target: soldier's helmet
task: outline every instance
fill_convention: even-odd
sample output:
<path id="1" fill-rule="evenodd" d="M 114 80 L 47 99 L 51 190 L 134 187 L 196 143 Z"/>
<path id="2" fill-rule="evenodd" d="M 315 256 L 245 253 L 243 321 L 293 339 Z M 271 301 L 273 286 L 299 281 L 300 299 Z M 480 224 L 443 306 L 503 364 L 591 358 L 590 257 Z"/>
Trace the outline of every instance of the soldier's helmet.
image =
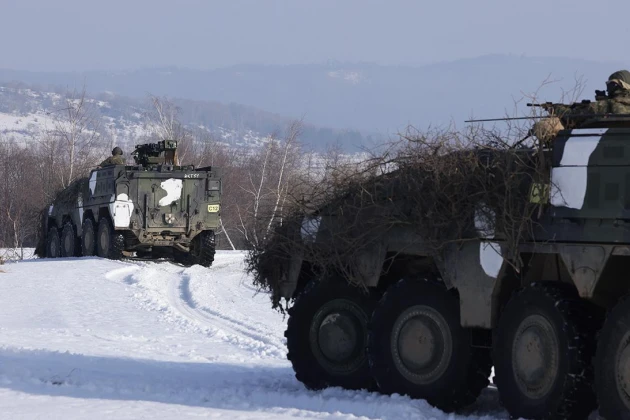
<path id="1" fill-rule="evenodd" d="M 112 155 L 123 155 L 123 152 L 121 148 L 119 147 L 115 147 L 112 151 Z"/>
<path id="2" fill-rule="evenodd" d="M 609 96 L 613 96 L 618 93 L 622 91 L 630 91 L 630 71 L 626 70 L 622 70 L 614 72 L 610 75 L 606 83 Z"/>

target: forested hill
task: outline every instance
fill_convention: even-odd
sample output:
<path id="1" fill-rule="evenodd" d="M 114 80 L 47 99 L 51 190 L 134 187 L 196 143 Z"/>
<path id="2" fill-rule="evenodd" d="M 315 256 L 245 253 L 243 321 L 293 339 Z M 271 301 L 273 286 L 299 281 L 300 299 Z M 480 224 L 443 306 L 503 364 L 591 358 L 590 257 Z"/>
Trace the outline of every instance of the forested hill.
<path id="1" fill-rule="evenodd" d="M 210 135 L 221 142 L 237 147 L 257 146 L 264 137 L 282 132 L 293 119 L 251 106 L 213 101 L 168 97 L 168 101 L 177 107 L 177 118 L 186 129 Z M 63 86 L 30 84 L 19 82 L 0 83 L 0 138 L 35 139 L 42 132 L 51 128 L 53 115 L 63 111 L 63 102 L 68 96 L 77 97 L 81 95 L 82 85 L 73 90 Z M 151 102 L 152 91 L 140 97 L 125 96 L 110 92 L 90 93 L 89 86 L 85 86 L 87 92 L 85 101 L 91 105 L 91 113 L 99 119 L 98 129 L 105 138 L 112 138 L 113 142 L 121 144 L 135 144 L 151 136 L 149 114 L 155 111 Z M 343 150 L 350 152 L 355 151 L 367 142 L 375 141 L 375 137 L 355 130 L 343 130 L 317 126 L 304 119 L 301 140 L 308 147 L 317 151 L 323 151 L 330 145 L 341 146 Z"/>

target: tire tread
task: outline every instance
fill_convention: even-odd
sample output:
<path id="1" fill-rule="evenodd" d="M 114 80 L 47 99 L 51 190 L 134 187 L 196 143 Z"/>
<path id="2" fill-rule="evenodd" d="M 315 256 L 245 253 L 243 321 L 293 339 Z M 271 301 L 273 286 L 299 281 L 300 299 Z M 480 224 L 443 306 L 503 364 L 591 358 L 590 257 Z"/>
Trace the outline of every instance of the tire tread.
<path id="1" fill-rule="evenodd" d="M 541 299 L 553 304 L 562 320 L 561 331 L 568 342 L 564 356 L 568 367 L 561 389 L 559 398 L 544 409 L 545 413 L 539 413 L 537 418 L 554 419 L 586 419 L 597 406 L 596 398 L 592 389 L 594 374 L 592 363 L 595 348 L 594 335 L 600 322 L 597 309 L 590 303 L 580 298 L 573 285 L 558 282 L 542 281 L 518 289 L 507 303 L 506 310 L 514 303 L 524 299 Z M 522 416 L 529 415 L 524 411 L 532 408 L 524 408 L 520 394 L 513 395 L 514 390 L 510 388 L 499 371 L 495 376 L 495 382 L 498 388 L 501 402 L 508 410 L 512 416 Z M 493 359 L 497 362 L 505 351 L 498 343 L 493 350 Z M 502 327 L 502 321 L 510 323 L 510 319 L 500 320 L 497 330 Z"/>
<path id="2" fill-rule="evenodd" d="M 398 386 L 391 383 L 394 379 L 391 375 L 396 367 L 390 366 L 389 355 L 381 351 L 381 334 L 379 330 L 384 325 L 388 325 L 388 319 L 397 312 L 397 308 L 402 305 L 413 304 L 416 296 L 432 295 L 436 299 L 445 299 L 455 312 L 459 324 L 459 303 L 456 295 L 446 289 L 444 285 L 431 279 L 421 280 L 409 280 L 403 279 L 393 285 L 386 291 L 373 315 L 370 325 L 368 342 L 370 363 L 374 378 L 388 378 L 384 381 L 377 380 L 381 392 L 388 394 L 401 393 Z M 453 379 L 449 387 L 426 397 L 427 401 L 432 405 L 446 412 L 452 412 L 473 404 L 488 385 L 492 366 L 490 350 L 470 346 L 470 356 L 464 367 L 464 372 L 458 372 L 457 377 Z M 470 337 L 464 329 L 462 336 L 470 342 Z M 409 395 L 414 398 L 425 398 L 421 395 Z"/>
<path id="3" fill-rule="evenodd" d="M 310 321 L 310 314 L 315 312 L 314 305 L 320 304 L 334 297 L 344 296 L 349 297 L 371 313 L 376 302 L 371 296 L 361 294 L 350 286 L 343 284 L 323 283 L 316 280 L 308 283 L 296 298 L 293 305 L 287 311 L 289 317 L 284 335 L 287 340 L 287 358 L 291 363 L 297 380 L 304 384 L 309 390 L 320 390 L 332 386 L 339 386 L 346 389 L 366 389 L 371 391 L 375 390 L 375 384 L 369 373 L 369 368 L 368 364 L 355 375 L 342 377 L 333 377 L 317 364 L 309 347 L 308 340 L 303 337 L 304 332 L 309 330 L 309 324 L 305 325 L 306 321 Z"/>

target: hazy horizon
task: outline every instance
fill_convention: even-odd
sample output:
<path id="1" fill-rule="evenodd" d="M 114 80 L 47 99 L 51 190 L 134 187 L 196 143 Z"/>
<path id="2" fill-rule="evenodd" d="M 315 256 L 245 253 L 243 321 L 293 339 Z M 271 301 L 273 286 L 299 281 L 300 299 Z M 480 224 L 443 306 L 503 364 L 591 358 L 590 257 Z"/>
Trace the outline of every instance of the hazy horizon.
<path id="1" fill-rule="evenodd" d="M 344 66 L 373 66 L 380 67 L 421 68 L 464 61 L 496 57 L 511 57 L 533 59 L 552 59 L 581 61 L 585 63 L 594 63 L 610 65 L 611 72 L 623 69 L 630 67 L 624 65 L 623 60 L 592 60 L 579 57 L 572 57 L 559 55 L 551 56 L 502 53 L 492 53 L 466 57 L 440 60 L 424 63 L 379 63 L 374 61 L 360 60 L 355 61 L 330 59 L 318 61 L 295 63 L 285 63 L 269 64 L 253 62 L 247 62 L 235 63 L 209 68 L 187 66 L 176 63 L 172 64 L 163 64 L 134 66 L 114 68 L 64 69 L 41 70 L 11 66 L 3 66 L 0 60 L 0 69 L 5 70 L 28 73 L 70 74 L 75 73 L 106 72 L 123 72 L 142 71 L 146 70 L 150 71 L 164 69 L 176 69 L 197 72 L 208 72 L 228 69 L 236 67 L 287 67 L 331 65 L 332 68 L 340 68 L 334 64 L 340 64 Z"/>
<path id="2" fill-rule="evenodd" d="M 629 33 L 624 17 L 630 10 L 630 3 L 611 1 L 594 4 L 583 1 L 559 0 L 551 3 L 540 0 L 517 4 L 493 0 L 452 3 L 428 3 L 411 0 L 388 2 L 372 0 L 319 0 L 315 2 L 280 0 L 181 0 L 176 3 L 163 0 L 114 0 L 99 3 L 76 0 L 0 0 L 5 19 L 0 27 L 0 35 L 4 41 L 0 59 L 0 79 L 46 86 L 76 86 L 85 83 L 89 92 L 111 92 L 136 97 L 153 94 L 198 100 L 241 104 L 292 118 L 302 118 L 323 127 L 391 132 L 410 124 L 447 124 L 451 120 L 463 121 L 473 115 L 499 116 L 519 98 L 537 91 L 549 76 L 554 82 L 538 93 L 547 100 L 557 100 L 582 76 L 584 91 L 580 98 L 592 98 L 594 89 L 604 89 L 604 81 L 612 72 L 628 67 L 617 41 Z M 141 71 L 174 67 L 190 71 Z M 344 63 L 336 68 L 321 68 L 330 63 Z M 304 66 L 286 69 L 268 66 Z"/>
<path id="3" fill-rule="evenodd" d="M 0 1 L 5 19 L 0 27 L 0 35 L 5 41 L 0 59 L 0 67 L 31 71 L 66 71 L 117 70 L 173 66 L 201 70 L 244 64 L 282 65 L 323 63 L 328 61 L 363 62 L 385 65 L 421 65 L 496 54 L 536 57 L 563 57 L 605 62 L 623 61 L 616 42 L 602 42 L 598 26 L 614 27 L 617 37 L 629 34 L 624 16 L 630 11 L 630 3 L 609 1 L 596 4 L 564 0 L 551 3 L 535 0 L 522 5 L 492 0 L 457 5 L 437 3 L 429 4 L 408 0 L 386 3 L 370 0 L 300 2 L 281 0 L 250 1 L 234 0 L 227 2 L 196 0 L 180 0 L 176 7 L 164 0 L 111 1 L 104 3 L 89 3 L 78 0 L 60 0 L 53 3 L 41 0 Z"/>

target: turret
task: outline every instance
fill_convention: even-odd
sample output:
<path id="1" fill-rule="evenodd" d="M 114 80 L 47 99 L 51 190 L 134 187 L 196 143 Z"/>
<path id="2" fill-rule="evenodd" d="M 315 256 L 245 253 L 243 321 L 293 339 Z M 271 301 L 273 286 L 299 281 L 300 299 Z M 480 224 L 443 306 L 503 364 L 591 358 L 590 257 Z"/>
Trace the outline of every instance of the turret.
<path id="1" fill-rule="evenodd" d="M 136 164 L 144 166 L 163 165 L 178 166 L 177 149 L 177 141 L 173 140 L 164 140 L 156 143 L 151 143 L 136 145 L 133 153 Z"/>

